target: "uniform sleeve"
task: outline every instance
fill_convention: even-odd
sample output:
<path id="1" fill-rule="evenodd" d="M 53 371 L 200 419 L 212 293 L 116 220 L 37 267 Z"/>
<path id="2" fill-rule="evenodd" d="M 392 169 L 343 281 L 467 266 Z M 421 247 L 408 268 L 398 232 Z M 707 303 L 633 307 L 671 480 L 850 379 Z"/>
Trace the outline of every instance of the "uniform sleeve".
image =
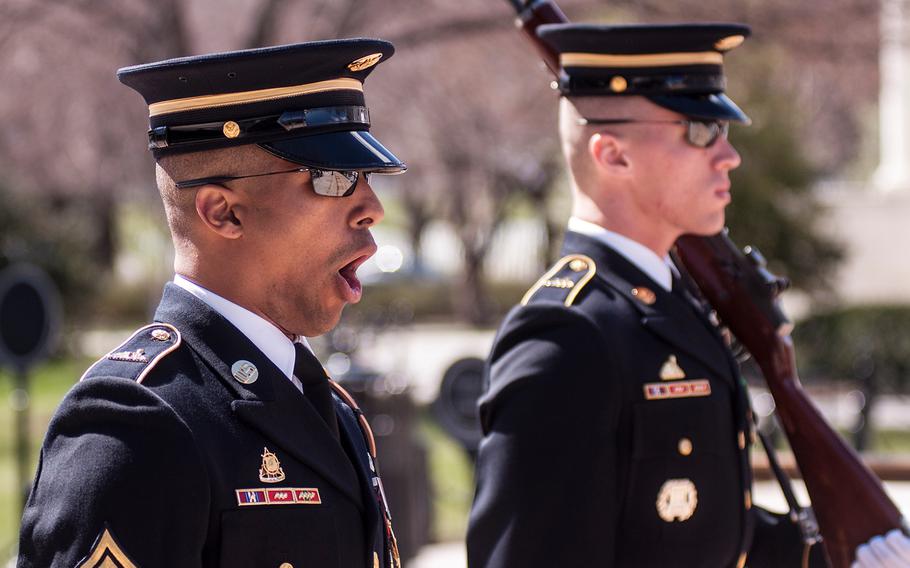
<path id="1" fill-rule="evenodd" d="M 64 399 L 51 422 L 41 452 L 37 474 L 22 519 L 18 568 L 119 566 L 158 567 L 201 567 L 201 544 L 205 539 L 209 494 L 207 477 L 189 429 L 167 404 L 146 387 L 124 378 L 94 377 L 78 383 Z"/>
<path id="2" fill-rule="evenodd" d="M 575 310 L 556 306 L 531 306 L 519 310 L 505 325 L 490 356 L 490 388 L 481 403 L 481 417 L 485 436 L 480 446 L 477 467 L 477 488 L 467 536 L 468 558 L 470 568 L 527 568 L 561 566 L 612 566 L 618 509 L 615 426 L 620 398 L 612 393 L 618 383 L 609 376 L 617 370 L 609 359 L 609 346 L 594 323 Z"/>

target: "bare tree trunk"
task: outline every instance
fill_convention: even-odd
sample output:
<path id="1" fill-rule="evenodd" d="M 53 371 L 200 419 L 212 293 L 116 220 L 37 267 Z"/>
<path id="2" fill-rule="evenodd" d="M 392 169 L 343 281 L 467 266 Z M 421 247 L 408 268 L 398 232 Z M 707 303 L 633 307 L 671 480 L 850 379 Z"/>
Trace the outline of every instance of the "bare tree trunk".
<path id="1" fill-rule="evenodd" d="M 465 246 L 464 259 L 464 271 L 462 284 L 457 293 L 458 310 L 460 318 L 473 325 L 480 326 L 489 323 L 489 310 L 490 302 L 483 280 L 483 263 L 486 255 L 470 248 Z"/>

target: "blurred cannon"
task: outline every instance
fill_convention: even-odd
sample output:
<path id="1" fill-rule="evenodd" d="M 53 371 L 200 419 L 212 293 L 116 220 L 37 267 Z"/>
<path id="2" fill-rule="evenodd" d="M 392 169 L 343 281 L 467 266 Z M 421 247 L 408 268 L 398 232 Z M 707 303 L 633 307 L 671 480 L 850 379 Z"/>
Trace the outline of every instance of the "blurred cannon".
<path id="1" fill-rule="evenodd" d="M 477 402 L 483 392 L 485 361 L 475 357 L 467 357 L 454 362 L 446 371 L 443 376 L 438 397 L 432 404 L 433 414 L 446 432 L 458 441 L 474 461 L 482 435 L 477 409 Z"/>
<path id="2" fill-rule="evenodd" d="M 42 269 L 29 264 L 19 263 L 6 267 L 0 274 L 0 366 L 14 372 L 14 388 L 11 401 L 15 414 L 15 435 L 16 443 L 17 481 L 20 499 L 20 506 L 24 506 L 31 480 L 29 473 L 31 462 L 29 454 L 30 437 L 29 430 L 29 394 L 28 373 L 30 369 L 47 358 L 57 342 L 61 325 L 62 311 L 59 294 L 54 283 Z"/>

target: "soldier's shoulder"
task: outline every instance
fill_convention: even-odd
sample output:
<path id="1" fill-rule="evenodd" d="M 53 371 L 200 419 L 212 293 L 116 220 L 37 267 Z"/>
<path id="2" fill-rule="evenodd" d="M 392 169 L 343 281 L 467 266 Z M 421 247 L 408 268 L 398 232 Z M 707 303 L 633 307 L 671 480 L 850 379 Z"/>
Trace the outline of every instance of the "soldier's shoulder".
<path id="1" fill-rule="evenodd" d="M 544 302 L 556 302 L 568 307 L 576 303 L 596 274 L 597 267 L 593 259 L 583 254 L 570 254 L 561 258 L 543 274 L 525 294 L 521 301 L 522 306 Z"/>
<path id="2" fill-rule="evenodd" d="M 134 381 L 141 384 L 167 356 L 175 352 L 182 343 L 181 333 L 174 326 L 164 323 L 153 323 L 136 330 L 128 339 L 90 366 L 82 376 L 80 382 L 90 380 L 96 377 L 118 377 Z"/>

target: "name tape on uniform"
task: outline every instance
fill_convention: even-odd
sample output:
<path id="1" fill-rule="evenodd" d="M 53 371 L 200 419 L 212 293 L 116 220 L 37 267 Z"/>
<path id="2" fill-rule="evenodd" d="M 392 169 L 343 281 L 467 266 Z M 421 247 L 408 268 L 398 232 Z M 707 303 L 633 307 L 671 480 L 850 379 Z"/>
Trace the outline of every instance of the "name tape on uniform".
<path id="1" fill-rule="evenodd" d="M 238 506 L 269 505 L 317 505 L 322 503 L 319 488 L 261 488 L 257 489 L 236 489 Z"/>
<path id="2" fill-rule="evenodd" d="M 645 398 L 648 400 L 654 400 L 678 398 L 697 397 L 707 396 L 711 394 L 711 387 L 708 379 L 700 379 L 698 380 L 669 383 L 648 383 L 643 386 Z"/>

